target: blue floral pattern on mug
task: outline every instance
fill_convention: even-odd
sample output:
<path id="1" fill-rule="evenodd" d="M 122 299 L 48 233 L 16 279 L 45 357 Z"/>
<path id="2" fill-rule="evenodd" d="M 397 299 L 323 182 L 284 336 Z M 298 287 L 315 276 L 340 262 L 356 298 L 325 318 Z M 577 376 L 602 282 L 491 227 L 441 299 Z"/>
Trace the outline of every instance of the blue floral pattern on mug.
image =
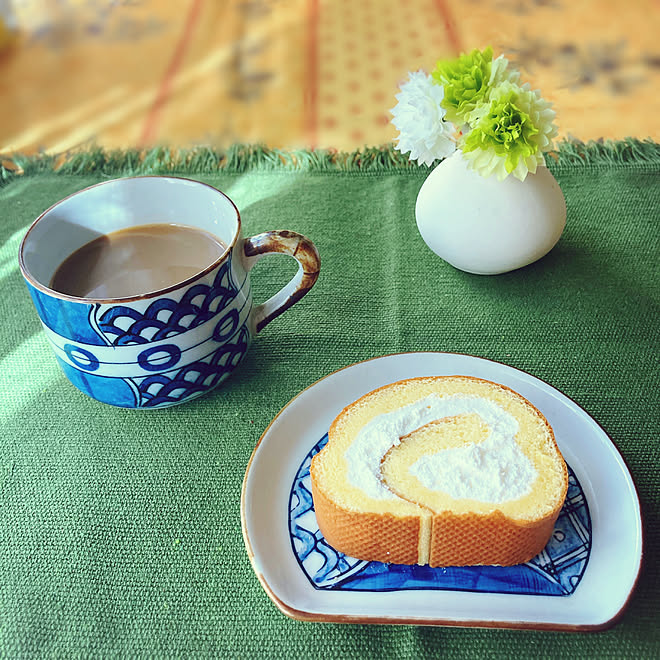
<path id="1" fill-rule="evenodd" d="M 232 341 L 228 341 L 212 353 L 206 359 L 193 362 L 171 373 L 163 373 L 145 378 L 137 383 L 140 406 L 145 407 L 161 407 L 177 403 L 196 394 L 200 394 L 213 387 L 226 378 L 237 366 L 247 351 L 249 343 L 249 334 L 245 326 Z"/>
<path id="2" fill-rule="evenodd" d="M 61 367 L 69 379 L 80 389 L 94 398 L 124 407 L 139 408 L 156 408 L 170 406 L 202 394 L 221 382 L 236 368 L 248 350 L 251 335 L 249 325 L 252 302 L 247 274 L 238 286 L 233 275 L 231 253 L 219 267 L 211 283 L 196 282 L 180 293 L 180 299 L 167 297 L 133 300 L 121 304 L 81 303 L 59 299 L 55 301 L 27 283 Z M 117 360 L 117 350 L 121 351 L 122 361 Z"/>
<path id="3" fill-rule="evenodd" d="M 220 267 L 212 285 L 196 284 L 187 289 L 179 301 L 168 298 L 160 298 L 151 303 L 143 313 L 128 305 L 119 305 L 97 308 L 94 322 L 99 331 L 112 345 L 119 346 L 148 343 L 167 339 L 195 328 L 213 318 L 228 305 L 238 295 L 238 289 L 231 278 L 231 263 L 229 259 Z"/>

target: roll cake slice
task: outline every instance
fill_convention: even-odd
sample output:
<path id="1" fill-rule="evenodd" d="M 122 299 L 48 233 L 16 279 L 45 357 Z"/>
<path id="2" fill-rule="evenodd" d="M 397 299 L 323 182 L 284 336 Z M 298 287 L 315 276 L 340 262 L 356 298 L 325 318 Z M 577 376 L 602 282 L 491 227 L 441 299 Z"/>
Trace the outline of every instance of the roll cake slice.
<path id="1" fill-rule="evenodd" d="M 437 566 L 514 565 L 530 560 L 546 546 L 566 496 L 568 481 L 567 469 L 547 419 L 527 400 L 507 386 L 468 376 L 443 376 L 403 380 L 372 391 L 345 408 L 331 424 L 328 443 L 311 461 L 311 482 L 315 513 L 321 532 L 330 545 L 349 556 L 370 561 Z"/>

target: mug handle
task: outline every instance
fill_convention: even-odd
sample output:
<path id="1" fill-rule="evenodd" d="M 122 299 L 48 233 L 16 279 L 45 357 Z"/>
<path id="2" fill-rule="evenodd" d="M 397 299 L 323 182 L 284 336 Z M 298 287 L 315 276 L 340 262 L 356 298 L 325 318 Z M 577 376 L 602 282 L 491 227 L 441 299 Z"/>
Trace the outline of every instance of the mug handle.
<path id="1" fill-rule="evenodd" d="M 244 240 L 244 254 L 246 258 L 245 265 L 248 272 L 263 257 L 269 254 L 279 253 L 291 256 L 298 262 L 299 266 L 297 273 L 284 287 L 264 303 L 256 306 L 253 310 L 255 333 L 260 332 L 267 324 L 286 310 L 303 297 L 311 288 L 317 280 L 320 269 L 320 257 L 314 244 L 306 237 L 293 231 L 281 230 L 274 230 L 259 234 Z"/>

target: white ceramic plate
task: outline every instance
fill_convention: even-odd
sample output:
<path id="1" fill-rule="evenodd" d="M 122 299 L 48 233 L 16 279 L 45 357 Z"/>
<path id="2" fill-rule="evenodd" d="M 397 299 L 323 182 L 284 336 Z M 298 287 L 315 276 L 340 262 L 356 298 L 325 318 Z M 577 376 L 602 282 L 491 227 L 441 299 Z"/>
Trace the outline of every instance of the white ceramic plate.
<path id="1" fill-rule="evenodd" d="M 642 535 L 639 501 L 630 473 L 615 446 L 598 424 L 572 400 L 539 379 L 511 367 L 477 357 L 444 353 L 408 353 L 386 356 L 359 363 L 326 376 L 296 396 L 274 419 L 256 446 L 245 474 L 241 504 L 243 535 L 252 566 L 264 589 L 282 612 L 296 619 L 340 622 L 503 627 L 544 629 L 597 630 L 613 624 L 624 610 L 637 580 L 642 557 Z M 323 440 L 333 419 L 346 405 L 375 388 L 404 378 L 456 374 L 474 376 L 505 384 L 520 393 L 544 414 L 555 431 L 557 443 L 572 473 L 569 495 L 551 542 L 535 560 L 519 567 L 471 567 L 459 569 L 431 569 L 427 567 L 406 567 L 360 561 L 345 557 L 326 545 L 316 525 L 311 502 L 305 506 L 310 455 Z"/>

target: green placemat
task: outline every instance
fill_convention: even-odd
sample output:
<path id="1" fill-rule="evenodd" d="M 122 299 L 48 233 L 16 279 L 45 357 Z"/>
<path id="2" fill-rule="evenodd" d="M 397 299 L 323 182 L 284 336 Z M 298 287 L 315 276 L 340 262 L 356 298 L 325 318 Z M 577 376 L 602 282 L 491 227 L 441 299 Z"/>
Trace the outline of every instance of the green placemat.
<path id="1" fill-rule="evenodd" d="M 642 658 L 660 653 L 658 562 L 659 457 L 658 372 L 660 145 L 630 142 L 611 145 L 563 146 L 558 161 L 550 164 L 568 200 L 568 225 L 560 242 L 546 258 L 522 270 L 495 277 L 472 276 L 453 269 L 426 248 L 415 228 L 413 203 L 428 170 L 409 166 L 388 148 L 353 155 L 282 153 L 239 148 L 224 158 L 211 152 L 107 155 L 97 151 L 70 160 L 54 174 L 49 159 L 16 160 L 25 174 L 0 169 L 5 185 L 0 188 L 0 367 L 0 655 L 220 655 L 232 657 L 512 657 L 520 655 Z M 638 487 L 645 521 L 645 559 L 638 587 L 622 620 L 606 633 L 572 633 L 300 623 L 286 618 L 271 603 L 252 572 L 242 541 L 239 507 L 242 478 L 252 450 L 271 419 L 298 392 L 331 371 L 373 356 L 412 350 L 461 352 L 494 359 L 530 372 L 571 396 L 606 429 L 626 460 Z M 227 192 L 241 208 L 246 236 L 275 227 L 295 230 L 312 237 L 322 256 L 322 275 L 309 295 L 260 334 L 240 371 L 213 393 L 183 406 L 152 412 L 125 411 L 97 403 L 76 391 L 58 370 L 18 269 L 16 255 L 23 234 L 36 215 L 63 196 L 114 175 L 171 171 L 203 180 Z M 257 302 L 275 290 L 294 268 L 286 259 L 261 261 L 252 275 Z"/>

